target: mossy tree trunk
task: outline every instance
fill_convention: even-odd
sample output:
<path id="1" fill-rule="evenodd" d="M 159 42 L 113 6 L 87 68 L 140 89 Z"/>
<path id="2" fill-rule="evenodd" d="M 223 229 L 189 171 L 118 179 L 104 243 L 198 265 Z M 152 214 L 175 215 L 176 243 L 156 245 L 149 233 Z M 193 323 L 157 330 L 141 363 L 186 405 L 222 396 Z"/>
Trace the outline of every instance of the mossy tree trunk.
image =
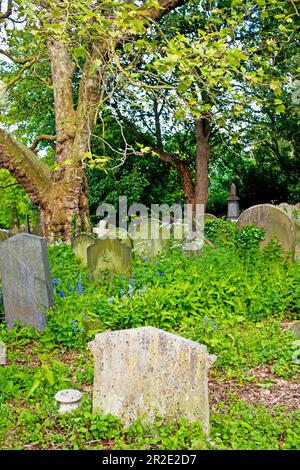
<path id="1" fill-rule="evenodd" d="M 111 56 L 108 51 L 113 52 L 123 41 L 134 40 L 129 30 L 128 37 L 116 40 L 116 44 L 99 42 L 98 38 L 92 38 L 87 50 L 85 62 L 80 72 L 80 78 L 76 107 L 73 100 L 74 90 L 74 73 L 75 65 L 72 60 L 66 43 L 61 40 L 60 36 L 52 35 L 47 44 L 48 57 L 51 65 L 52 83 L 53 88 L 56 135 L 52 136 L 43 135 L 36 138 L 35 143 L 42 138 L 55 141 L 56 161 L 56 169 L 52 171 L 39 159 L 34 151 L 17 142 L 8 132 L 0 129 L 0 168 L 7 168 L 25 190 L 32 201 L 40 210 L 42 228 L 45 236 L 51 241 L 58 237 L 62 238 L 66 241 L 70 241 L 72 234 L 77 234 L 83 229 L 90 231 L 88 207 L 88 192 L 84 160 L 85 154 L 90 151 L 90 143 L 96 121 L 100 99 L 100 86 L 106 83 L 106 71 L 110 64 Z M 157 0 L 161 8 L 148 7 L 148 10 L 143 9 L 143 19 L 146 25 L 151 24 L 151 20 L 157 21 L 171 10 L 186 3 L 189 0 Z M 24 64 L 24 71 L 36 60 L 32 57 L 28 63 L 17 58 L 15 63 Z M 55 17 L 55 23 L 60 22 L 59 18 Z"/>

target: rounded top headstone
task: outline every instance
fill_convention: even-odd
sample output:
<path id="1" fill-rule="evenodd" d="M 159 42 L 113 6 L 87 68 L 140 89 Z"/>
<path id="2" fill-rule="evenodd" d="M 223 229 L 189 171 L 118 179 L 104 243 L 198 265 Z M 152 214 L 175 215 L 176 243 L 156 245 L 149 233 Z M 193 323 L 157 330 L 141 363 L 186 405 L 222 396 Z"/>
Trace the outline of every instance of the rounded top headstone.
<path id="1" fill-rule="evenodd" d="M 238 227 L 240 228 L 246 225 L 255 225 L 258 227 L 264 228 L 265 232 L 265 238 L 261 245 L 262 246 L 266 246 L 274 236 L 282 246 L 285 252 L 291 252 L 293 258 L 294 258 L 296 239 L 296 228 L 293 219 L 282 209 L 276 206 L 269 204 L 259 204 L 251 207 L 245 210 L 240 216 L 238 220 Z"/>

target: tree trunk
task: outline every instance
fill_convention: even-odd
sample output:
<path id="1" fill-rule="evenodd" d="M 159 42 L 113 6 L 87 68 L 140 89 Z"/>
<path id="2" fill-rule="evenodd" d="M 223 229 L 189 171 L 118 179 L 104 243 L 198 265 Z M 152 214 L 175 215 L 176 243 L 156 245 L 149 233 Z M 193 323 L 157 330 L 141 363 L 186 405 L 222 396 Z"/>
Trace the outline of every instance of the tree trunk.
<path id="1" fill-rule="evenodd" d="M 196 175 L 195 186 L 195 204 L 200 204 L 204 205 L 204 212 L 205 212 L 208 199 L 209 178 L 208 177 L 208 163 L 211 153 L 211 148 L 209 140 L 210 134 L 210 126 L 209 115 L 195 120 L 196 148 L 195 170 Z"/>

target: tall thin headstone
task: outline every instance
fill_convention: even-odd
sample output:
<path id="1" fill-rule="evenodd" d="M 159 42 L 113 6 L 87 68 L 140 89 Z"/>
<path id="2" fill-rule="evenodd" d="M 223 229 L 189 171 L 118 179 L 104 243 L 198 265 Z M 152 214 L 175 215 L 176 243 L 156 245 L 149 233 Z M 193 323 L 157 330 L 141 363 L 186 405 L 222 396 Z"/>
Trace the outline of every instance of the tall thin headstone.
<path id="1" fill-rule="evenodd" d="M 236 185 L 232 182 L 230 189 L 230 195 L 228 199 L 228 205 L 227 220 L 230 220 L 235 221 L 238 219 L 239 215 L 239 198 L 237 195 L 236 189 Z"/>
<path id="2" fill-rule="evenodd" d="M 46 324 L 45 310 L 53 305 L 53 289 L 50 274 L 48 255 L 47 243 L 46 239 L 25 233 L 20 233 L 10 238 L 6 241 L 0 244 L 0 268 L 2 276 L 2 281 L 3 297 L 6 322 L 8 328 L 12 328 L 15 323 L 19 323 L 23 326 L 34 327 L 39 330 L 43 330 Z"/>

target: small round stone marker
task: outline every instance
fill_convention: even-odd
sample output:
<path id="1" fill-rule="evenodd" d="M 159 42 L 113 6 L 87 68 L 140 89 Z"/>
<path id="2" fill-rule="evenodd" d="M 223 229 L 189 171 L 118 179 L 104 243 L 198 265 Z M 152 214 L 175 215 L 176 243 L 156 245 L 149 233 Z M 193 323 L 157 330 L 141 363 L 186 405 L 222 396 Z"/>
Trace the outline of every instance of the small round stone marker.
<path id="1" fill-rule="evenodd" d="M 80 407 L 80 402 L 82 397 L 82 393 L 80 391 L 72 389 L 65 389 L 56 393 L 55 398 L 56 402 L 59 404 L 59 408 L 58 412 L 61 414 L 67 413 L 72 411 L 75 409 Z"/>

